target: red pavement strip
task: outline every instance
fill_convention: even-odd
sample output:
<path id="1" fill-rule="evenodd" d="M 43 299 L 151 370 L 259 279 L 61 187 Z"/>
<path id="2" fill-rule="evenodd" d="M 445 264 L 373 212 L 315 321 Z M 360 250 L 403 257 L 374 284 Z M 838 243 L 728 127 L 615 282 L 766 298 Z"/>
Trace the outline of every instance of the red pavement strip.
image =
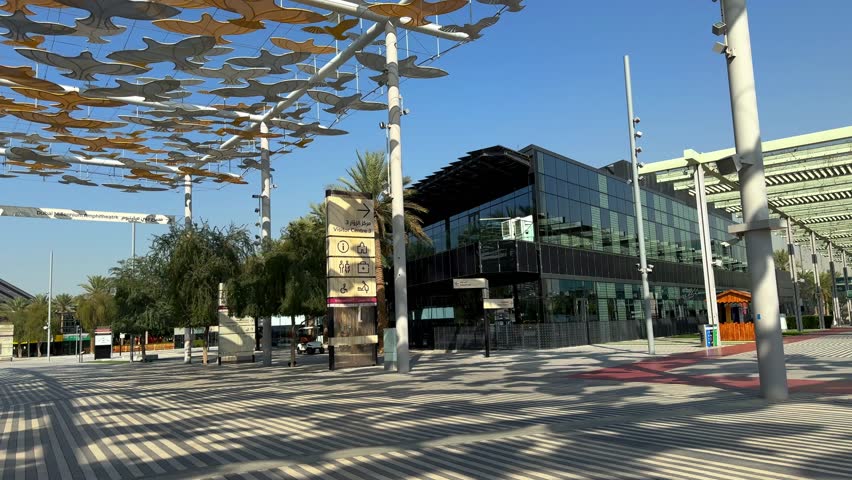
<path id="1" fill-rule="evenodd" d="M 710 386 L 723 389 L 759 389 L 759 379 L 755 376 L 731 375 L 689 375 L 670 372 L 676 369 L 692 365 L 709 359 L 734 355 L 756 350 L 756 346 L 754 342 L 714 348 L 703 351 L 676 354 L 659 359 L 654 359 L 572 375 L 568 378 L 610 381 L 675 384 Z M 825 381 L 801 379 L 788 379 L 788 386 L 791 391 L 843 395 L 852 394 L 852 381 L 844 380 Z M 852 332 L 852 329 L 846 328 L 805 335 L 784 338 L 784 343 L 788 344 L 812 339 L 823 336 Z"/>

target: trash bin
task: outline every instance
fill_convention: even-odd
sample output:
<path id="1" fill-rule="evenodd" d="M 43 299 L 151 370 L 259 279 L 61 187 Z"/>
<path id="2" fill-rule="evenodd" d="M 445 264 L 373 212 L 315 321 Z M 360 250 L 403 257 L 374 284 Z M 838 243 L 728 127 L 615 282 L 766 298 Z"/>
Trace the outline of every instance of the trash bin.
<path id="1" fill-rule="evenodd" d="M 700 337 L 702 346 L 706 348 L 718 347 L 720 343 L 719 329 L 718 325 L 704 324 L 700 324 L 699 329 Z"/>

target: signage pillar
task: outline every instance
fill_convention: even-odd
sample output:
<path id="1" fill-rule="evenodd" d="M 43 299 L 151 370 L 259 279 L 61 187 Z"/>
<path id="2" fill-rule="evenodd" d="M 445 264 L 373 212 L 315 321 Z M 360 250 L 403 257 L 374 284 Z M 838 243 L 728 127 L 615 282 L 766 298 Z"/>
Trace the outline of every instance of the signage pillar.
<path id="1" fill-rule="evenodd" d="M 387 66 L 388 109 L 388 129 L 391 182 L 393 255 L 395 312 L 397 336 L 397 361 L 399 374 L 410 372 L 409 349 L 407 283 L 403 188 L 401 137 L 401 100 L 399 88 L 399 73 L 397 43 L 397 29 L 393 21 L 388 21 L 385 26 L 385 42 Z"/>
<path id="2" fill-rule="evenodd" d="M 354 192 L 336 191 L 326 191 L 326 211 L 327 287 L 329 368 L 375 365 L 377 361 L 378 335 L 376 328 L 376 262 L 375 219 L 374 201 L 367 195 Z"/>
<path id="3" fill-rule="evenodd" d="M 741 165 L 738 174 L 742 207 L 743 222 L 746 226 L 745 237 L 752 290 L 752 303 L 754 312 L 759 376 L 762 396 L 770 401 L 780 401 L 788 398 L 788 393 L 783 341 L 779 318 L 779 305 L 771 236 L 768 205 L 753 66 L 746 0 L 721 0 L 723 19 L 727 26 L 727 49 L 731 52 L 726 55 L 735 144 L 735 162 Z"/>

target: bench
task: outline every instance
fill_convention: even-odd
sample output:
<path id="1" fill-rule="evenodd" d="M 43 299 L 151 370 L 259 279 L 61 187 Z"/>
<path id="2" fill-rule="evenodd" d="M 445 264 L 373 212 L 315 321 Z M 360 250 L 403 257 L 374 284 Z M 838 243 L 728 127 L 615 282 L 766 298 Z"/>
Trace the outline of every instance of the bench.
<path id="1" fill-rule="evenodd" d="M 255 363 L 255 358 L 254 354 L 247 354 L 240 354 L 225 356 L 219 356 L 217 362 L 218 364 L 227 363 Z"/>

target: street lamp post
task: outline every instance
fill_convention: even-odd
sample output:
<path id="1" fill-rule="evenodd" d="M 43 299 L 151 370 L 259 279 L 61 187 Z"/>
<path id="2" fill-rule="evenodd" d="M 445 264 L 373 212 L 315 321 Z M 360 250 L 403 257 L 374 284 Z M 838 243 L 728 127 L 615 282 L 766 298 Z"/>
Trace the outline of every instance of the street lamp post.
<path id="1" fill-rule="evenodd" d="M 639 257 L 639 270 L 641 274 L 643 310 L 647 334 L 648 352 L 651 356 L 655 354 L 655 345 L 651 309 L 650 292 L 648 280 L 649 267 L 646 256 L 645 248 L 644 227 L 638 169 L 638 153 L 642 151 L 636 144 L 636 139 L 641 137 L 641 133 L 636 131 L 635 127 L 639 122 L 639 118 L 634 116 L 629 56 L 624 56 L 624 67 L 629 133 L 629 139 L 631 154 L 633 194 L 637 229 Z"/>
<path id="2" fill-rule="evenodd" d="M 47 332 L 47 361 L 50 361 L 51 351 L 51 333 L 52 311 L 52 296 L 53 274 L 53 250 L 50 253 L 49 280 L 48 309 L 48 319 L 47 324 L 45 328 Z"/>

